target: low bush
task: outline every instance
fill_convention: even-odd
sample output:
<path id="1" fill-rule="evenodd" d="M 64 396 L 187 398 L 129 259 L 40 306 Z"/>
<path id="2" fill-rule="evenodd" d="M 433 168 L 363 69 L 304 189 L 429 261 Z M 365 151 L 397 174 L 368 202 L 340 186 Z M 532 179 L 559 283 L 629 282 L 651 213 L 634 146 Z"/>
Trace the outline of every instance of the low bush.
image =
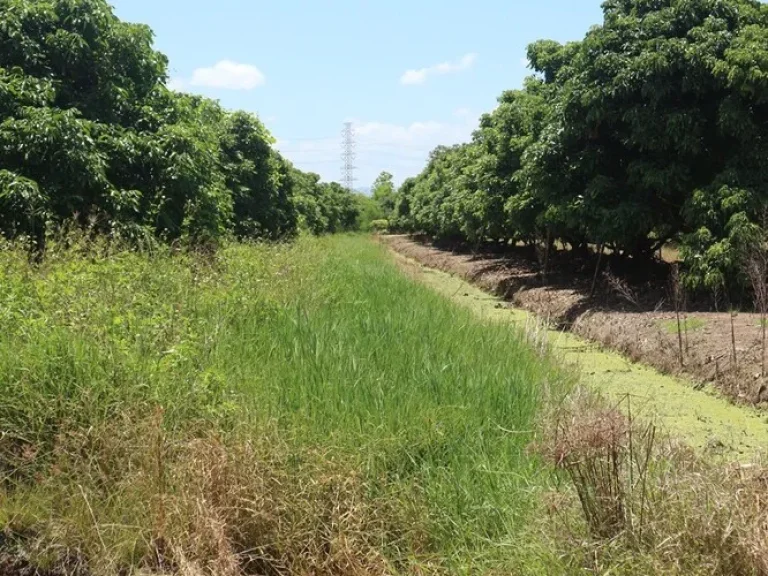
<path id="1" fill-rule="evenodd" d="M 370 227 L 373 232 L 386 232 L 389 228 L 389 222 L 386 220 L 375 220 L 371 222 Z"/>

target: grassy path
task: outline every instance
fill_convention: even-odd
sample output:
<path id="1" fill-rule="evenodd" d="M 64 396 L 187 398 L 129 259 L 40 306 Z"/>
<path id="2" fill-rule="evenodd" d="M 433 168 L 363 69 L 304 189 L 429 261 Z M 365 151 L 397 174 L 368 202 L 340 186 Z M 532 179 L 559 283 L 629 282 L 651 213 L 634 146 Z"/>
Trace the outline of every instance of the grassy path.
<path id="1" fill-rule="evenodd" d="M 768 416 L 748 407 L 735 406 L 708 389 L 698 390 L 686 381 L 662 374 L 653 369 L 629 361 L 617 353 L 604 350 L 598 346 L 566 332 L 542 330 L 541 336 L 545 338 L 560 357 L 570 364 L 576 364 L 585 381 L 617 402 L 629 403 L 634 414 L 657 419 L 662 428 L 696 448 L 711 451 L 744 461 L 752 459 L 768 445 Z M 462 279 L 443 272 L 425 267 L 399 254 L 394 254 L 397 260 L 409 274 L 438 292 L 470 309 L 481 318 L 535 328 L 538 322 L 527 312 L 513 308 Z"/>
<path id="2" fill-rule="evenodd" d="M 400 258 L 396 263 L 384 247 L 363 236 L 332 236 L 279 245 L 228 245 L 212 256 L 158 250 L 150 256 L 84 239 L 72 247 L 52 246 L 42 263 L 31 263 L 22 248 L 0 249 L 0 467 L 5 481 L 0 484 L 0 574 L 60 573 L 117 574 L 333 574 L 341 576 L 408 574 L 584 574 L 588 557 L 596 573 L 629 574 L 717 574 L 706 569 L 719 557 L 710 544 L 731 538 L 733 517 L 748 497 L 722 499 L 742 492 L 736 484 L 705 486 L 699 475 L 679 476 L 673 467 L 658 467 L 665 476 L 654 486 L 673 486 L 675 509 L 659 490 L 653 523 L 659 549 L 638 547 L 591 538 L 577 501 L 545 461 L 530 449 L 541 411 L 577 379 L 555 356 L 578 364 L 583 375 L 618 399 L 632 393 L 633 412 L 658 413 L 666 426 L 702 447 L 715 435 L 747 457 L 767 440 L 761 418 L 558 332 L 539 331 L 555 352 L 539 354 L 523 330 L 511 329 L 509 323 L 535 325 L 535 319 L 510 309 L 467 283 Z M 723 553 L 728 560 L 753 540 L 749 515 L 739 525 L 743 537 Z M 715 494 L 723 512 L 715 524 L 710 510 L 689 507 Z M 658 562 L 670 571 L 646 570 Z M 680 497 L 692 479 L 699 483 Z"/>
<path id="3" fill-rule="evenodd" d="M 43 264 L 31 264 L 22 248 L 0 251 L 0 472 L 0 529 L 11 536 L 0 542 L 0 574 L 25 574 L 39 568 L 69 568 L 70 557 L 94 568 L 94 576 L 128 573 L 139 565 L 164 574 L 168 565 L 192 566 L 185 574 L 272 574 L 389 574 L 401 572 L 483 573 L 509 566 L 537 504 L 543 466 L 528 450 L 544 390 L 568 385 L 573 377 L 531 349 L 520 332 L 487 322 L 401 274 L 383 247 L 362 236 L 303 238 L 286 245 L 226 245 L 213 257 L 162 251 L 149 255 L 86 243 L 73 249 L 52 247 Z M 18 571 L 4 570 L 4 557 L 25 559 Z"/>

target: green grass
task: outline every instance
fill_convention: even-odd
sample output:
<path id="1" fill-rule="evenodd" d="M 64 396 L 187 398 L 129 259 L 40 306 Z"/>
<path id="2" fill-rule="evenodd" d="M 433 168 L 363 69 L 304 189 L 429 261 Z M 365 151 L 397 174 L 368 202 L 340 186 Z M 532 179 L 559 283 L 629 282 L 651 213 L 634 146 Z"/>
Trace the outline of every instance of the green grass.
<path id="1" fill-rule="evenodd" d="M 41 265 L 30 265 L 21 249 L 7 246 L 0 254 L 0 427 L 5 433 L 0 449 L 6 478 L 0 492 L 0 518 L 13 543 L 43 566 L 76 555 L 113 570 L 145 563 L 163 553 L 179 562 L 184 550 L 202 562 L 225 556 L 219 544 L 202 545 L 189 525 L 204 503 L 214 511 L 233 554 L 253 549 L 301 572 L 311 561 L 307 540 L 329 533 L 316 555 L 332 556 L 342 540 L 334 530 L 356 515 L 363 520 L 351 534 L 382 554 L 396 571 L 415 565 L 470 573 L 505 567 L 534 506 L 539 465 L 526 451 L 545 389 L 564 387 L 564 376 L 551 362 L 533 354 L 518 331 L 485 322 L 401 274 L 380 246 L 360 236 L 318 239 L 304 238 L 289 246 L 229 245 L 212 258 L 162 252 L 145 255 L 98 246 L 52 249 Z M 230 447 L 232 455 L 206 467 L 216 450 L 195 451 L 196 442 Z M 282 495 L 281 505 L 251 504 L 265 494 Z M 304 526 L 316 505 L 318 531 Z M 225 492 L 235 505 L 216 504 Z M 228 469 L 228 484 L 216 481 Z"/>
<path id="2" fill-rule="evenodd" d="M 699 331 L 706 326 L 706 321 L 700 318 L 691 317 L 686 319 L 681 318 L 680 323 L 680 327 L 683 331 L 694 332 Z M 678 323 L 676 319 L 660 321 L 660 324 L 665 331 L 670 334 L 678 334 Z"/>

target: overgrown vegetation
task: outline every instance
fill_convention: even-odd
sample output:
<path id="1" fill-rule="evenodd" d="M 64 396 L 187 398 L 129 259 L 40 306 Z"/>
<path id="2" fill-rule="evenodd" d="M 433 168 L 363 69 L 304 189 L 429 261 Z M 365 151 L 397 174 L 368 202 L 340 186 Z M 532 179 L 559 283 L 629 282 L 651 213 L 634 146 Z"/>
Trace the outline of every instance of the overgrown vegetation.
<path id="1" fill-rule="evenodd" d="M 174 92 L 167 88 L 167 58 L 152 48 L 153 34 L 147 26 L 120 22 L 105 0 L 0 0 L 0 233 L 11 238 L 26 234 L 41 244 L 48 229 L 74 217 L 83 225 L 123 240 L 142 241 L 157 237 L 167 240 L 185 239 L 195 243 L 212 242 L 230 233 L 242 238 L 280 238 L 294 235 L 300 227 L 316 233 L 350 230 L 357 224 L 359 207 L 353 196 L 337 184 L 320 183 L 318 175 L 299 172 L 272 147 L 273 139 L 258 118 L 245 112 L 225 112 L 217 102 L 202 97 Z"/>
<path id="2" fill-rule="evenodd" d="M 91 574 L 114 574 L 131 567 L 186 574 L 380 573 L 413 569 L 480 572 L 511 561 L 505 547 L 527 522 L 537 463 L 526 451 L 543 393 L 564 388 L 564 376 L 547 359 L 536 356 L 518 332 L 482 322 L 401 275 L 379 246 L 357 237 L 303 238 L 288 246 L 228 245 L 212 256 L 158 249 L 151 255 L 122 250 L 103 241 L 49 238 L 43 261 L 31 265 L 23 247 L 3 246 L 0 256 L 0 452 L 3 474 L 0 490 L 0 519 L 5 535 L 0 553 L 26 559 L 33 566 L 87 567 Z"/>
<path id="3" fill-rule="evenodd" d="M 722 292 L 744 289 L 748 283 L 742 260 L 745 247 L 752 242 L 768 197 L 766 162 L 768 146 L 768 5 L 754 0 L 609 0 L 603 4 L 604 21 L 578 42 L 537 41 L 528 47 L 528 59 L 535 73 L 521 90 L 504 92 L 495 111 L 483 117 L 471 143 L 434 150 L 425 171 L 401 185 L 395 204 L 394 224 L 401 229 L 474 244 L 491 241 L 522 242 L 553 247 L 557 240 L 570 246 L 576 254 L 593 246 L 642 261 L 672 240 L 679 244 L 687 285 Z"/>
<path id="4" fill-rule="evenodd" d="M 225 111 L 214 101 L 168 90 L 166 58 L 154 50 L 149 28 L 120 22 L 104 0 L 0 0 L 0 279 L 0 572 L 7 574 L 143 574 L 217 575 L 450 573 L 759 575 L 768 573 L 766 472 L 761 466 L 723 466 L 694 454 L 574 385 L 573 377 L 550 358 L 545 339 L 482 320 L 401 275 L 380 247 L 362 237 L 298 235 L 397 228 L 465 242 L 523 242 L 535 245 L 545 278 L 554 245 L 645 260 L 670 241 L 679 244 L 685 276 L 672 282 L 680 364 L 687 358 L 688 332 L 704 326 L 686 318 L 686 287 L 729 293 L 750 285 L 759 312 L 763 361 L 766 341 L 766 126 L 768 122 L 768 7 L 753 0 L 608 0 L 603 24 L 577 43 L 536 42 L 528 50 L 535 74 L 521 91 L 506 92 L 467 145 L 436 149 L 425 172 L 395 191 L 390 174 L 381 173 L 368 199 L 296 169 L 273 149 L 271 136 L 255 115 Z M 605 270 L 601 273 L 614 293 L 640 308 L 630 285 Z M 731 314 L 732 362 L 738 360 Z M 294 237 L 292 244 L 252 243 Z"/>
<path id="5" fill-rule="evenodd" d="M 766 545 L 766 471 L 762 466 L 731 464 L 703 459 L 688 448 L 660 434 L 653 424 L 632 419 L 629 397 L 616 407 L 579 389 L 564 403 L 556 405 L 542 424 L 542 441 L 535 446 L 560 473 L 556 477 L 565 481 L 543 499 L 541 528 L 549 549 L 526 560 L 526 567 L 537 566 L 540 574 L 648 574 L 748 576 L 765 574 L 768 569 L 768 549 Z"/>
<path id="6" fill-rule="evenodd" d="M 539 511 L 508 553 L 516 558 L 512 574 L 567 574 L 752 575 L 765 574 L 768 552 L 764 539 L 766 470 L 750 449 L 726 447 L 736 437 L 747 437 L 739 409 L 730 406 L 727 418 L 717 417 L 721 399 L 689 390 L 686 384 L 651 372 L 642 366 L 628 366 L 622 357 L 584 346 L 584 342 L 542 327 L 543 321 L 514 310 L 499 310 L 495 299 L 483 299 L 479 290 L 452 275 L 421 269 L 415 264 L 403 264 L 420 280 L 453 301 L 499 322 L 525 326 L 530 344 L 545 351 L 549 343 L 582 370 L 586 380 L 610 395 L 597 397 L 594 389 L 576 387 L 563 402 L 550 398 L 540 416 L 537 439 L 531 448 L 549 462 L 553 469 L 537 478 L 536 504 Z M 764 418 L 753 415 L 755 426 L 762 431 Z M 683 439 L 671 438 L 665 432 L 666 425 Z M 657 414 L 661 427 L 653 425 Z M 740 454 L 741 464 L 732 461 Z"/>
<path id="7" fill-rule="evenodd" d="M 766 573 L 764 469 L 710 463 L 578 388 L 572 393 L 572 376 L 553 365 L 545 344 L 503 324 L 484 321 L 402 275 L 380 247 L 361 237 L 301 238 L 289 245 L 226 244 L 216 253 L 124 250 L 105 240 L 73 235 L 48 238 L 43 259 L 31 263 L 25 246 L 5 245 L 0 253 L 0 526 L 0 568 L 10 575 L 36 569 L 71 574 L 163 573 L 184 575 L 461 573 L 578 574 L 589 573 L 762 575 Z"/>

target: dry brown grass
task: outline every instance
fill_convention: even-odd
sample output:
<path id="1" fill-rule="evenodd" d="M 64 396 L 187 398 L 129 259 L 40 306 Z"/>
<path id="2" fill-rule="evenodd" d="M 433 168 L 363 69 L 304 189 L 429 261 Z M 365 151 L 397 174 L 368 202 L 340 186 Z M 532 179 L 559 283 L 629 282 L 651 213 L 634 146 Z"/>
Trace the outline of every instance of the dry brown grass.
<path id="1" fill-rule="evenodd" d="M 642 535 L 647 497 L 647 480 L 651 454 L 655 437 L 655 428 L 651 425 L 641 430 L 616 407 L 608 407 L 580 388 L 565 409 L 556 409 L 545 428 L 545 440 L 537 445 L 538 449 L 554 465 L 555 469 L 564 471 L 577 495 L 586 525 L 593 536 L 603 539 L 611 539 L 629 531 Z"/>
<path id="2" fill-rule="evenodd" d="M 705 574 L 739 576 L 768 575 L 768 469 L 758 464 L 748 466 L 703 460 L 683 445 L 657 434 L 654 425 L 642 424 L 581 389 L 566 404 L 556 407 L 545 421 L 541 440 L 534 445 L 560 471 L 556 477 L 566 480 L 547 498 L 549 515 L 546 539 L 554 545 L 572 568 L 619 574 Z"/>
<path id="3" fill-rule="evenodd" d="M 5 538 L 16 541 L 20 552 L 14 565 L 0 563 L 8 575 L 29 574 L 18 558 L 26 558 L 46 575 L 170 574 L 188 576 L 286 575 L 291 574 L 335 575 L 390 574 L 396 572 L 431 572 L 429 564 L 392 566 L 384 558 L 383 542 L 402 542 L 403 549 L 418 550 L 426 535 L 418 528 L 422 510 L 402 508 L 408 497 L 400 493 L 396 505 L 384 495 L 378 498 L 350 463 L 335 461 L 326 454 L 292 447 L 267 427 L 259 437 L 234 435 L 225 438 L 201 426 L 195 437 L 179 437 L 163 428 L 162 412 L 147 418 L 127 418 L 88 431 L 64 432 L 57 438 L 53 456 L 42 461 L 30 447 L 25 452 L 35 489 L 14 504 L 12 488 L 4 490 L 5 508 L 16 512 L 7 522 Z M 554 465 L 557 488 L 541 501 L 549 514 L 538 542 L 549 542 L 561 573 L 663 574 L 768 575 L 768 470 L 759 465 L 744 466 L 704 461 L 684 447 L 656 434 L 654 427 L 624 416 L 622 411 L 580 389 L 550 410 L 535 448 Z M 536 542 L 520 542 L 523 548 Z"/>
<path id="4" fill-rule="evenodd" d="M 201 428 L 197 437 L 178 438 L 163 429 L 160 412 L 147 420 L 127 419 L 100 428 L 59 435 L 52 458 L 33 464 L 40 472 L 25 481 L 36 483 L 33 491 L 26 486 L 22 497 L 14 502 L 14 489 L 7 486 L 2 495 L 6 510 L 10 510 L 5 537 L 16 542 L 18 574 L 24 573 L 18 560 L 26 558 L 29 565 L 55 573 L 101 575 L 128 574 L 138 566 L 151 573 L 203 576 L 310 574 L 346 575 L 391 573 L 382 553 L 381 542 L 392 540 L 392 531 L 401 530 L 407 539 L 416 525 L 382 501 L 373 498 L 354 466 L 305 449 L 295 450 L 268 429 L 258 438 L 233 435 L 227 439 Z"/>

